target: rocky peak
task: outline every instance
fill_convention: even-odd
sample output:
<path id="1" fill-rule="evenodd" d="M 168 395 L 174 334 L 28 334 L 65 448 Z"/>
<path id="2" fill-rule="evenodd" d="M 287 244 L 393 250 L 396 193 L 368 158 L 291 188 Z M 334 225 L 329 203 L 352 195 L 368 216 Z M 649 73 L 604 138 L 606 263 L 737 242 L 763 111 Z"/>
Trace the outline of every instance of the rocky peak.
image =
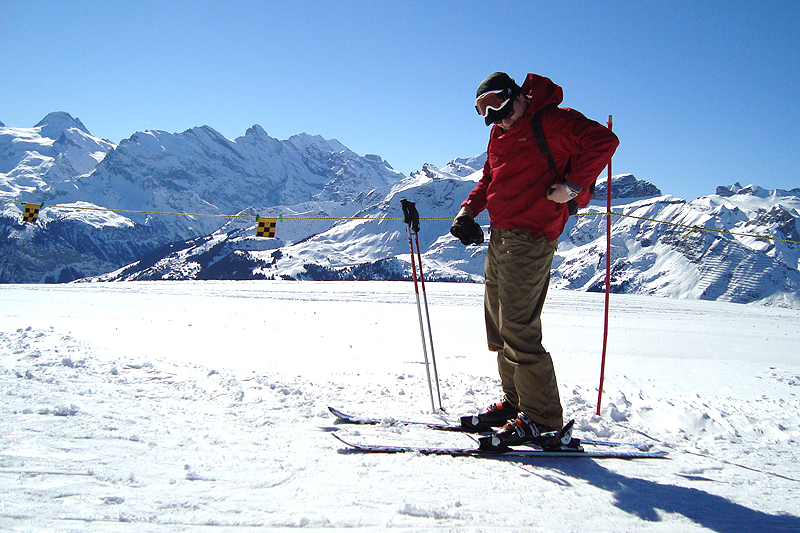
<path id="1" fill-rule="evenodd" d="M 91 135 L 88 130 L 78 118 L 73 118 L 69 113 L 63 112 L 52 112 L 33 127 L 39 129 L 39 133 L 42 137 L 46 137 L 55 140 L 59 139 L 66 130 L 76 128 L 86 134 Z"/>
<path id="2" fill-rule="evenodd" d="M 612 176 L 612 199 L 631 198 L 648 198 L 662 195 L 662 192 L 654 185 L 648 181 L 637 179 L 633 174 L 622 174 L 620 175 Z M 594 199 L 599 200 L 604 200 L 607 196 L 607 189 L 608 177 L 602 177 L 597 180 L 594 195 Z"/>

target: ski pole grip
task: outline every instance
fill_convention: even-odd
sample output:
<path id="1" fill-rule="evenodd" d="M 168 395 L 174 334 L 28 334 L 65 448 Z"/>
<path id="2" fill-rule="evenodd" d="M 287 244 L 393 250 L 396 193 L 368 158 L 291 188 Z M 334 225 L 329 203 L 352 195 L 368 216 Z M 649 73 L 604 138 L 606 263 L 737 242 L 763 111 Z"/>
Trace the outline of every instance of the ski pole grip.
<path id="1" fill-rule="evenodd" d="M 420 228 L 419 221 L 419 215 L 414 202 L 411 202 L 405 199 L 401 199 L 401 204 L 404 216 L 404 223 L 410 226 L 411 229 L 414 234 L 418 233 Z"/>

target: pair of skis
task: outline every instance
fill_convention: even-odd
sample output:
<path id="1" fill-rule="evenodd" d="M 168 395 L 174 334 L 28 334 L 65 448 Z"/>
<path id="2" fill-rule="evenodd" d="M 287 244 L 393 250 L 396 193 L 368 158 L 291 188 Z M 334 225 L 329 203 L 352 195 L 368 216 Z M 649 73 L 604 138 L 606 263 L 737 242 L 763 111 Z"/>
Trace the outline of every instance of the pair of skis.
<path id="1" fill-rule="evenodd" d="M 668 453 L 660 450 L 651 450 L 652 446 L 621 442 L 573 439 L 570 444 L 554 449 L 544 449 L 528 446 L 509 448 L 503 451 L 488 451 L 470 447 L 447 447 L 412 445 L 389 445 L 354 443 L 336 433 L 332 433 L 334 437 L 347 446 L 346 451 L 357 453 L 396 453 L 413 452 L 425 455 L 436 455 L 490 457 L 577 457 L 629 459 L 664 458 Z M 332 414 L 336 416 L 340 423 L 364 425 L 381 425 L 385 422 L 379 419 L 355 416 L 333 407 L 328 407 Z M 468 430 L 459 425 L 406 420 L 392 420 L 392 424 L 423 426 L 434 430 L 460 432 L 468 432 Z M 590 445 L 591 449 L 583 448 Z"/>

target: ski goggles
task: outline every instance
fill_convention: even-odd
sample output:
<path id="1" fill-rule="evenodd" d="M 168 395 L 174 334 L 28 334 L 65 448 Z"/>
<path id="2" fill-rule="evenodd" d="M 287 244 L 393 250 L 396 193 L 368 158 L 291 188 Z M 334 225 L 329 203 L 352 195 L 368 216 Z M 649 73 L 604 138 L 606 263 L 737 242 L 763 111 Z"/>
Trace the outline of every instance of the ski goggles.
<path id="1" fill-rule="evenodd" d="M 508 110 L 514 107 L 508 105 L 511 101 L 510 96 L 512 92 L 510 88 L 506 89 L 500 89 L 486 92 L 477 97 L 475 107 L 479 115 L 486 118 L 491 111 L 499 112 Z"/>

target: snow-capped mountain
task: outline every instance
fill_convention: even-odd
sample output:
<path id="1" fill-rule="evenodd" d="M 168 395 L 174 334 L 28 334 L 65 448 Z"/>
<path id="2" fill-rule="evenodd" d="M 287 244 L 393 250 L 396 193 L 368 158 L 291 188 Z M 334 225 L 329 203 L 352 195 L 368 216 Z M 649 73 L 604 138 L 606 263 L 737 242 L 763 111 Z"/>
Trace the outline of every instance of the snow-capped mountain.
<path id="1" fill-rule="evenodd" d="M 102 280 L 185 279 L 181 272 L 193 272 L 187 279 L 240 279 L 244 278 L 269 279 L 403 279 L 410 275 L 407 262 L 409 246 L 399 200 L 405 198 L 416 203 L 422 217 L 428 217 L 435 213 L 453 214 L 476 183 L 470 179 L 446 174 L 426 163 L 423 169 L 396 183 L 384 198 L 358 212 L 355 217 L 330 223 L 328 229 L 298 240 L 286 236 L 283 231 L 302 221 L 279 222 L 277 240 L 264 240 L 254 236 L 253 222 L 249 227 L 232 230 L 225 228 L 212 235 L 172 244 L 160 260 L 131 265 L 98 278 Z M 451 240 L 449 233 L 450 219 L 424 220 L 419 239 L 422 250 L 430 249 L 440 239 Z M 443 262 L 433 270 L 436 279 L 469 280 L 476 281 L 481 278 L 453 267 L 450 277 L 444 274 L 450 268 Z M 463 246 L 457 256 L 471 255 L 474 251 L 465 250 Z M 260 243 L 272 243 L 269 249 L 259 248 Z"/>
<path id="2" fill-rule="evenodd" d="M 419 235 L 427 278 L 435 280 L 481 281 L 486 245 L 465 247 L 449 234 L 451 219 L 479 177 L 486 155 L 454 160 L 441 169 L 429 164 L 406 178 L 376 155 L 358 156 L 337 141 L 303 134 L 278 142 L 257 125 L 235 140 L 228 140 L 207 125 L 176 134 L 159 131 L 138 132 L 116 146 L 91 136 L 79 120 L 56 112 L 31 129 L 0 127 L 0 192 L 4 199 L 112 208 L 119 212 L 43 209 L 38 225 L 21 225 L 19 204 L 3 204 L 0 282 L 68 281 L 89 275 L 95 280 L 192 279 L 407 279 L 410 274 L 408 239 L 400 208 L 401 197 L 416 203 L 423 220 Z M 762 234 L 790 241 L 799 241 L 800 189 L 768 191 L 754 185 L 719 187 L 714 194 L 690 201 L 665 195 L 652 183 L 625 174 L 613 177 L 612 291 L 800 307 L 800 244 L 738 235 Z M 605 256 L 605 205 L 607 179 L 600 178 L 595 191 L 596 202 L 568 223 L 553 264 L 552 283 L 556 287 L 587 291 L 603 291 Z M 276 239 L 255 238 L 255 215 L 282 216 Z M 130 210 L 247 216 L 242 219 L 126 213 Z M 695 226 L 717 232 L 692 231 Z M 480 220 L 488 232 L 488 219 Z"/>
<path id="3" fill-rule="evenodd" d="M 269 216 L 273 214 L 312 217 L 283 233 L 296 241 L 328 228 L 334 222 L 324 219 L 351 216 L 365 206 L 380 201 L 396 181 L 404 177 L 376 155 L 359 156 L 335 140 L 302 134 L 281 142 L 272 138 L 257 124 L 248 130 L 244 136 L 231 141 L 206 125 L 177 134 L 158 131 L 138 132 L 116 146 L 91 136 L 83 124 L 65 113 L 52 113 L 33 128 L 0 128 L 0 200 L 45 203 L 38 226 L 21 225 L 21 205 L 4 202 L 0 238 L 5 259 L 0 260 L 0 282 L 68 281 L 113 270 L 131 262 L 169 242 L 193 239 L 223 228 L 230 229 L 254 223 L 256 215 Z M 102 207 L 124 213 L 60 210 L 53 205 L 75 205 L 80 201 L 83 208 Z M 271 249 L 272 245 L 262 239 L 253 246 Z M 177 216 L 157 214 L 178 212 L 202 216 Z M 219 215 L 247 216 L 244 221 Z"/>
<path id="4" fill-rule="evenodd" d="M 763 232 L 779 239 L 800 240 L 795 222 L 800 211 L 800 190 L 767 192 L 756 187 L 742 188 L 739 184 L 723 189 L 733 194 L 707 196 L 691 202 L 663 194 L 654 186 L 631 175 L 614 176 L 611 189 L 614 197 L 612 224 L 612 292 L 619 293 L 653 294 L 666 297 L 764 303 L 798 307 L 800 247 L 796 244 L 727 234 L 692 231 L 693 226 L 744 234 Z M 105 280 L 164 279 L 240 279 L 245 278 L 336 280 L 359 279 L 407 279 L 410 274 L 408 239 L 400 210 L 401 197 L 415 202 L 423 219 L 419 236 L 427 278 L 444 281 L 481 281 L 486 245 L 465 247 L 448 233 L 451 216 L 475 184 L 476 175 L 464 178 L 427 166 L 396 185 L 382 203 L 360 214 L 371 219 L 342 221 L 326 231 L 297 243 L 276 241 L 274 250 L 252 250 L 252 231 L 224 232 L 176 246 L 154 263 L 135 264 L 99 278 Z M 573 217 L 561 239 L 554 262 L 551 282 L 554 287 L 586 291 L 604 291 L 605 261 L 605 194 L 607 178 L 597 182 L 596 201 L 578 217 Z M 667 220 L 682 226 L 660 224 L 652 221 Z"/>
<path id="5" fill-rule="evenodd" d="M 614 216 L 612 228 L 612 292 L 647 294 L 681 298 L 729 301 L 742 303 L 757 302 L 794 307 L 800 306 L 800 276 L 798 272 L 800 245 L 779 240 L 764 240 L 739 234 L 769 235 L 774 238 L 795 241 L 799 240 L 796 222 L 800 212 L 800 188 L 789 191 L 772 191 L 764 198 L 754 197 L 749 189 L 736 185 L 723 189 L 734 193 L 726 196 L 714 194 L 690 202 L 667 195 L 641 199 L 614 201 L 613 212 L 626 216 Z M 599 266 L 605 264 L 605 216 L 588 216 L 575 218 L 560 245 L 554 267 L 553 285 L 557 287 L 593 291 L 603 290 L 604 274 Z M 658 223 L 652 220 L 673 222 L 682 226 Z M 604 212 L 603 208 L 596 207 L 589 210 L 597 213 Z M 695 227 L 712 231 L 697 231 Z"/>
<path id="6" fill-rule="evenodd" d="M 245 208 L 261 208 L 314 202 L 317 211 L 328 216 L 348 216 L 362 206 L 382 198 L 393 182 L 402 176 L 377 156 L 360 157 L 337 141 L 301 134 L 284 141 L 271 138 L 259 125 L 249 129 L 244 136 L 230 141 L 208 126 L 193 128 L 179 134 L 156 131 L 140 132 L 125 140 L 98 165 L 95 171 L 76 180 L 76 188 L 66 199 L 72 201 L 88 197 L 100 205 L 115 209 L 212 215 L 237 214 Z M 173 240 L 209 234 L 224 224 L 225 220 L 213 217 L 178 217 L 160 218 L 168 227 Z M 153 215 L 130 215 L 137 223 L 152 224 Z"/>
<path id="7" fill-rule="evenodd" d="M 78 176 L 92 171 L 115 146 L 110 142 L 93 137 L 79 119 L 74 118 L 62 111 L 49 114 L 32 128 L 13 128 L 0 125 L 0 193 L 3 199 L 15 198 L 24 195 L 32 201 L 44 201 L 52 199 L 62 192 L 70 189 L 69 182 Z"/>

